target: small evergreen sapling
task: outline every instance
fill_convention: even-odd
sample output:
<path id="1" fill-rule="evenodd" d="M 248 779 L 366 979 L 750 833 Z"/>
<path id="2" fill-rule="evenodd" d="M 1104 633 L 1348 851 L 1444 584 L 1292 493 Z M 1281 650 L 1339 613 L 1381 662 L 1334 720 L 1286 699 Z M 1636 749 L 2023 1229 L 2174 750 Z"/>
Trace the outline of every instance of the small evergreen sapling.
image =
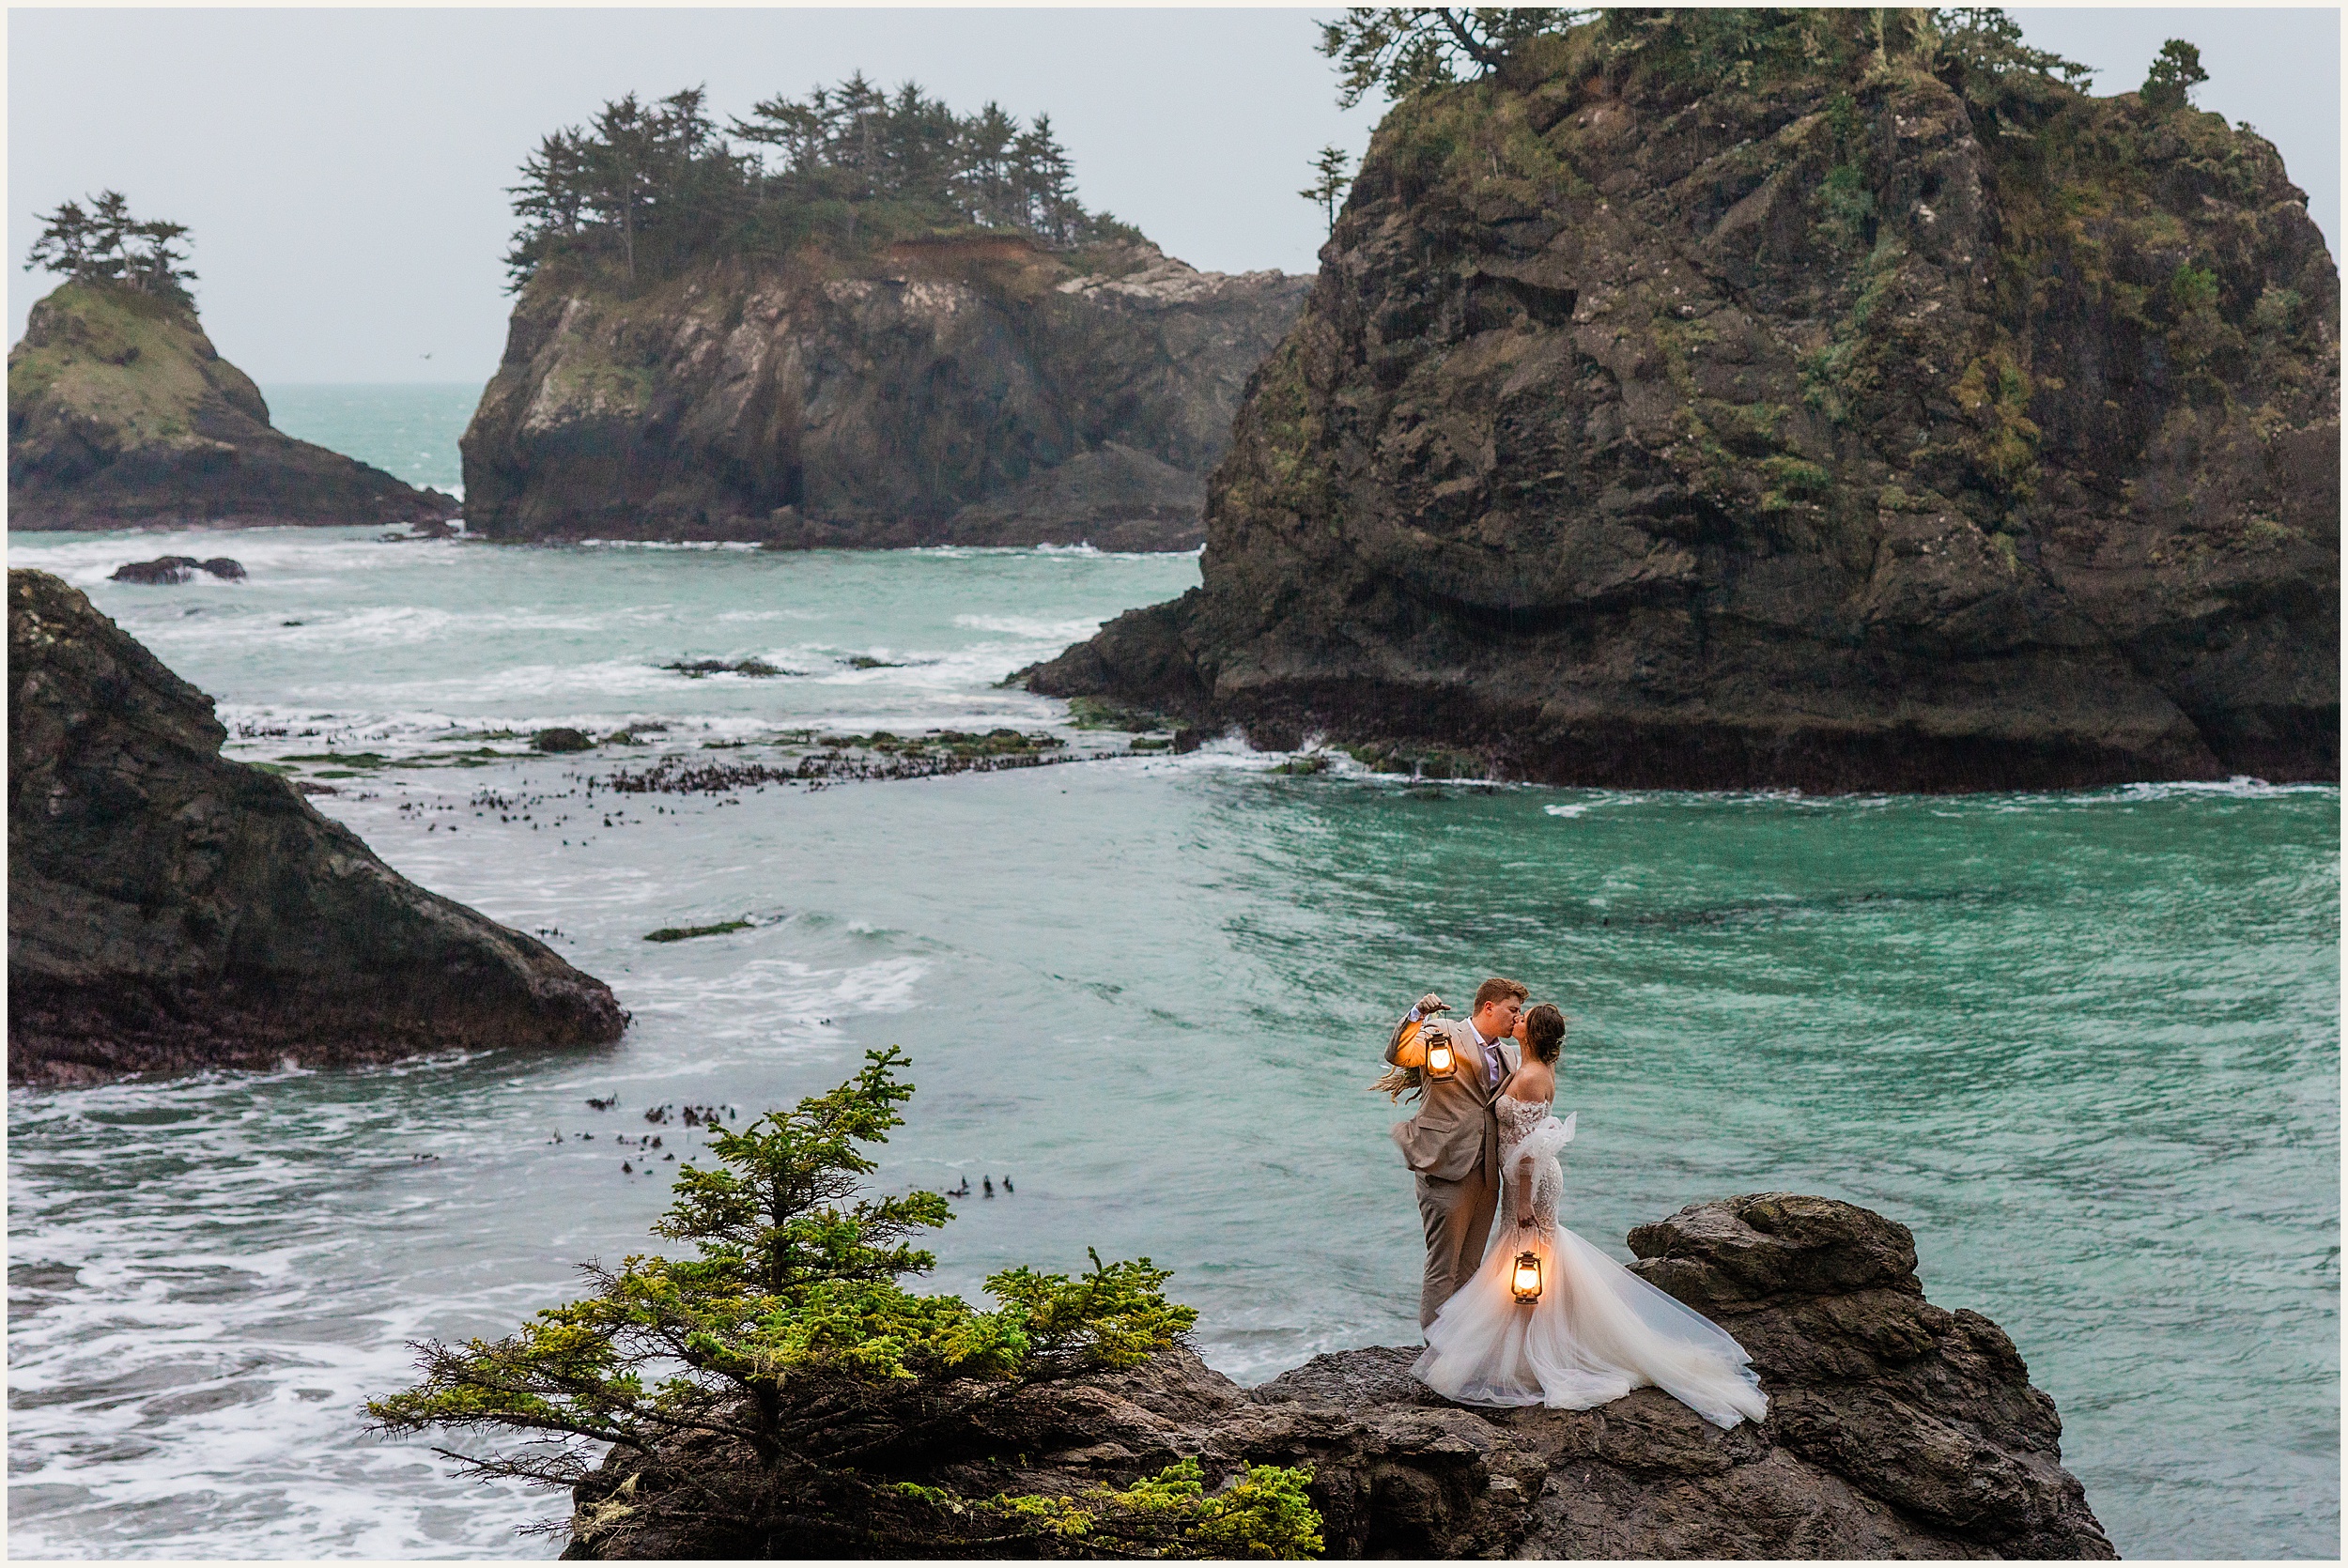
<path id="1" fill-rule="evenodd" d="M 1333 145 L 1322 147 L 1311 165 L 1317 177 L 1314 183 L 1298 193 L 1303 198 L 1323 208 L 1326 227 L 1333 232 L 1336 213 L 1351 184 L 1350 156 L 1341 148 Z"/>

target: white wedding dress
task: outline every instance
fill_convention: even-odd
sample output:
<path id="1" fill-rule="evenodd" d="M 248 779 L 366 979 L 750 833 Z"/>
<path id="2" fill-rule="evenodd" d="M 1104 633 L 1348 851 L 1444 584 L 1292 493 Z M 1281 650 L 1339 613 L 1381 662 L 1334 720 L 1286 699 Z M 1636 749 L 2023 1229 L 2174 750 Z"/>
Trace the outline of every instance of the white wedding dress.
<path id="1" fill-rule="evenodd" d="M 1768 1407 L 1747 1356 L 1731 1336 L 1698 1314 L 1653 1286 L 1555 1221 L 1564 1178 L 1556 1156 L 1574 1134 L 1574 1116 L 1556 1120 L 1548 1103 L 1529 1103 L 1503 1094 L 1495 1102 L 1501 1131 L 1501 1205 L 1488 1253 L 1476 1274 L 1442 1306 L 1413 1371 L 1426 1384 L 1456 1402 L 1487 1406 L 1545 1405 L 1567 1409 L 1591 1408 L 1649 1385 L 1663 1389 L 1720 1428 L 1764 1417 Z M 1515 1259 L 1527 1250 L 1540 1258 L 1542 1289 L 1537 1302 L 1520 1303 L 1510 1288 Z M 1518 1167 L 1529 1160 L 1533 1173 L 1533 1227 L 1519 1227 L 1514 1204 Z"/>

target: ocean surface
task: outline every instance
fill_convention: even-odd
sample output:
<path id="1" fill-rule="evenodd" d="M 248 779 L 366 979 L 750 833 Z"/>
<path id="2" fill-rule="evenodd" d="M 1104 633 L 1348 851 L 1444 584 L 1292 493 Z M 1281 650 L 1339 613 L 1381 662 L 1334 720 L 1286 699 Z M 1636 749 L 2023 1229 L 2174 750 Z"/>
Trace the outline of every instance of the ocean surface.
<path id="1" fill-rule="evenodd" d="M 1012 1176 L 1016 1192 L 959 1202 L 934 1284 L 964 1291 L 1006 1264 L 1081 1268 L 1087 1245 L 1170 1266 L 1212 1364 L 1256 1381 L 1325 1349 L 1413 1340 L 1420 1251 L 1409 1181 L 1384 1135 L 1397 1112 L 1367 1091 L 1392 1016 L 1430 986 L 1461 1000 L 1488 972 L 1514 975 L 1572 1015 L 1559 1104 L 1581 1115 L 1567 1163 L 1568 1224 L 1621 1258 L 1626 1229 L 1712 1196 L 1778 1188 L 1848 1198 L 1912 1226 L 1931 1299 L 2000 1322 L 2064 1415 L 2064 1457 L 2125 1556 L 2333 1557 L 2340 1553 L 2340 805 L 2338 790 L 2236 783 L 1953 798 L 1640 792 L 1419 784 L 1339 765 L 1299 776 L 1228 740 L 1187 757 L 1124 755 L 1124 736 L 1072 728 L 1064 705 L 996 684 L 1117 613 L 1195 583 L 1196 558 L 1061 550 L 780 555 L 748 550 L 379 542 L 359 530 L 11 537 L 11 562 L 59 572 L 221 705 L 233 752 L 338 789 L 317 799 L 407 875 L 545 938 L 615 989 L 636 1022 L 610 1049 L 452 1055 L 374 1070 L 224 1074 L 9 1096 L 9 1545 L 18 1556 L 551 1556 L 556 1541 L 515 1532 L 563 1500 L 456 1480 L 426 1446 L 369 1437 L 360 1402 L 404 1383 L 412 1339 L 496 1333 L 576 1289 L 575 1263 L 644 1249 L 674 1164 L 615 1140 L 657 1131 L 689 1157 L 696 1135 L 641 1119 L 661 1101 L 775 1107 L 844 1079 L 867 1048 L 902 1043 L 920 1088 L 876 1178 L 890 1190 Z M 1053 728 L 1089 759 L 1024 772 L 582 802 L 582 781 L 672 755 L 753 762 L 782 732 Z M 250 580 L 140 588 L 104 580 L 118 563 L 168 551 L 241 559 Z M 579 757 L 483 757 L 556 723 L 639 739 Z M 692 678 L 664 664 L 755 656 L 793 674 Z M 736 919 L 734 933 L 657 945 L 648 931 Z M 399 466 L 392 435 L 360 454 L 434 484 L 450 471 Z M 299 415 L 314 435 L 340 417 L 323 393 Z"/>
<path id="2" fill-rule="evenodd" d="M 284 433 L 355 457 L 409 484 L 462 496 L 462 471 L 457 442 L 482 395 L 479 383 L 432 384 L 278 384 L 262 390 L 275 427 Z"/>

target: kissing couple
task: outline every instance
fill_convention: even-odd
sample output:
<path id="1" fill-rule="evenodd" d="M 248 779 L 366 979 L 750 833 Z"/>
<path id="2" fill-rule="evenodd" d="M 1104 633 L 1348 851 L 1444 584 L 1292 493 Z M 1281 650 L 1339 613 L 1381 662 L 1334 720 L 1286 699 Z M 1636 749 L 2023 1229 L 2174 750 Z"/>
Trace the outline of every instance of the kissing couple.
<path id="1" fill-rule="evenodd" d="M 1374 1085 L 1395 1098 L 1415 1091 L 1417 1111 L 1391 1131 L 1414 1178 L 1427 1247 L 1420 1314 L 1428 1345 L 1412 1369 L 1428 1387 L 1462 1404 L 1590 1409 L 1648 1385 L 1661 1388 L 1720 1428 L 1765 1416 L 1768 1405 L 1746 1354 L 1731 1336 L 1556 1222 L 1563 1179 L 1558 1152 L 1574 1138 L 1577 1112 L 1560 1121 L 1552 1113 L 1567 1019 L 1552 1003 L 1526 1007 L 1527 987 L 1495 976 L 1479 986 L 1465 1022 L 1444 1021 L 1448 1006 L 1431 992 L 1398 1025 L 1384 1053 L 1390 1070 Z"/>

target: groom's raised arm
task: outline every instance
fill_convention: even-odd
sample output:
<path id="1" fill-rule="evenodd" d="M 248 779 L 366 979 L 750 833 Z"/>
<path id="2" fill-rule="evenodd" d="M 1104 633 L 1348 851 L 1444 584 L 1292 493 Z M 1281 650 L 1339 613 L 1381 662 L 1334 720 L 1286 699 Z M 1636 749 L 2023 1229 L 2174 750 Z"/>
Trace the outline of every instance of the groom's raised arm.
<path id="1" fill-rule="evenodd" d="M 1447 1009 L 1438 994 L 1431 992 L 1426 994 L 1398 1025 L 1384 1054 L 1384 1060 L 1390 1065 L 1409 1068 L 1424 1067 L 1427 1053 L 1423 1024 L 1435 1014 Z"/>

